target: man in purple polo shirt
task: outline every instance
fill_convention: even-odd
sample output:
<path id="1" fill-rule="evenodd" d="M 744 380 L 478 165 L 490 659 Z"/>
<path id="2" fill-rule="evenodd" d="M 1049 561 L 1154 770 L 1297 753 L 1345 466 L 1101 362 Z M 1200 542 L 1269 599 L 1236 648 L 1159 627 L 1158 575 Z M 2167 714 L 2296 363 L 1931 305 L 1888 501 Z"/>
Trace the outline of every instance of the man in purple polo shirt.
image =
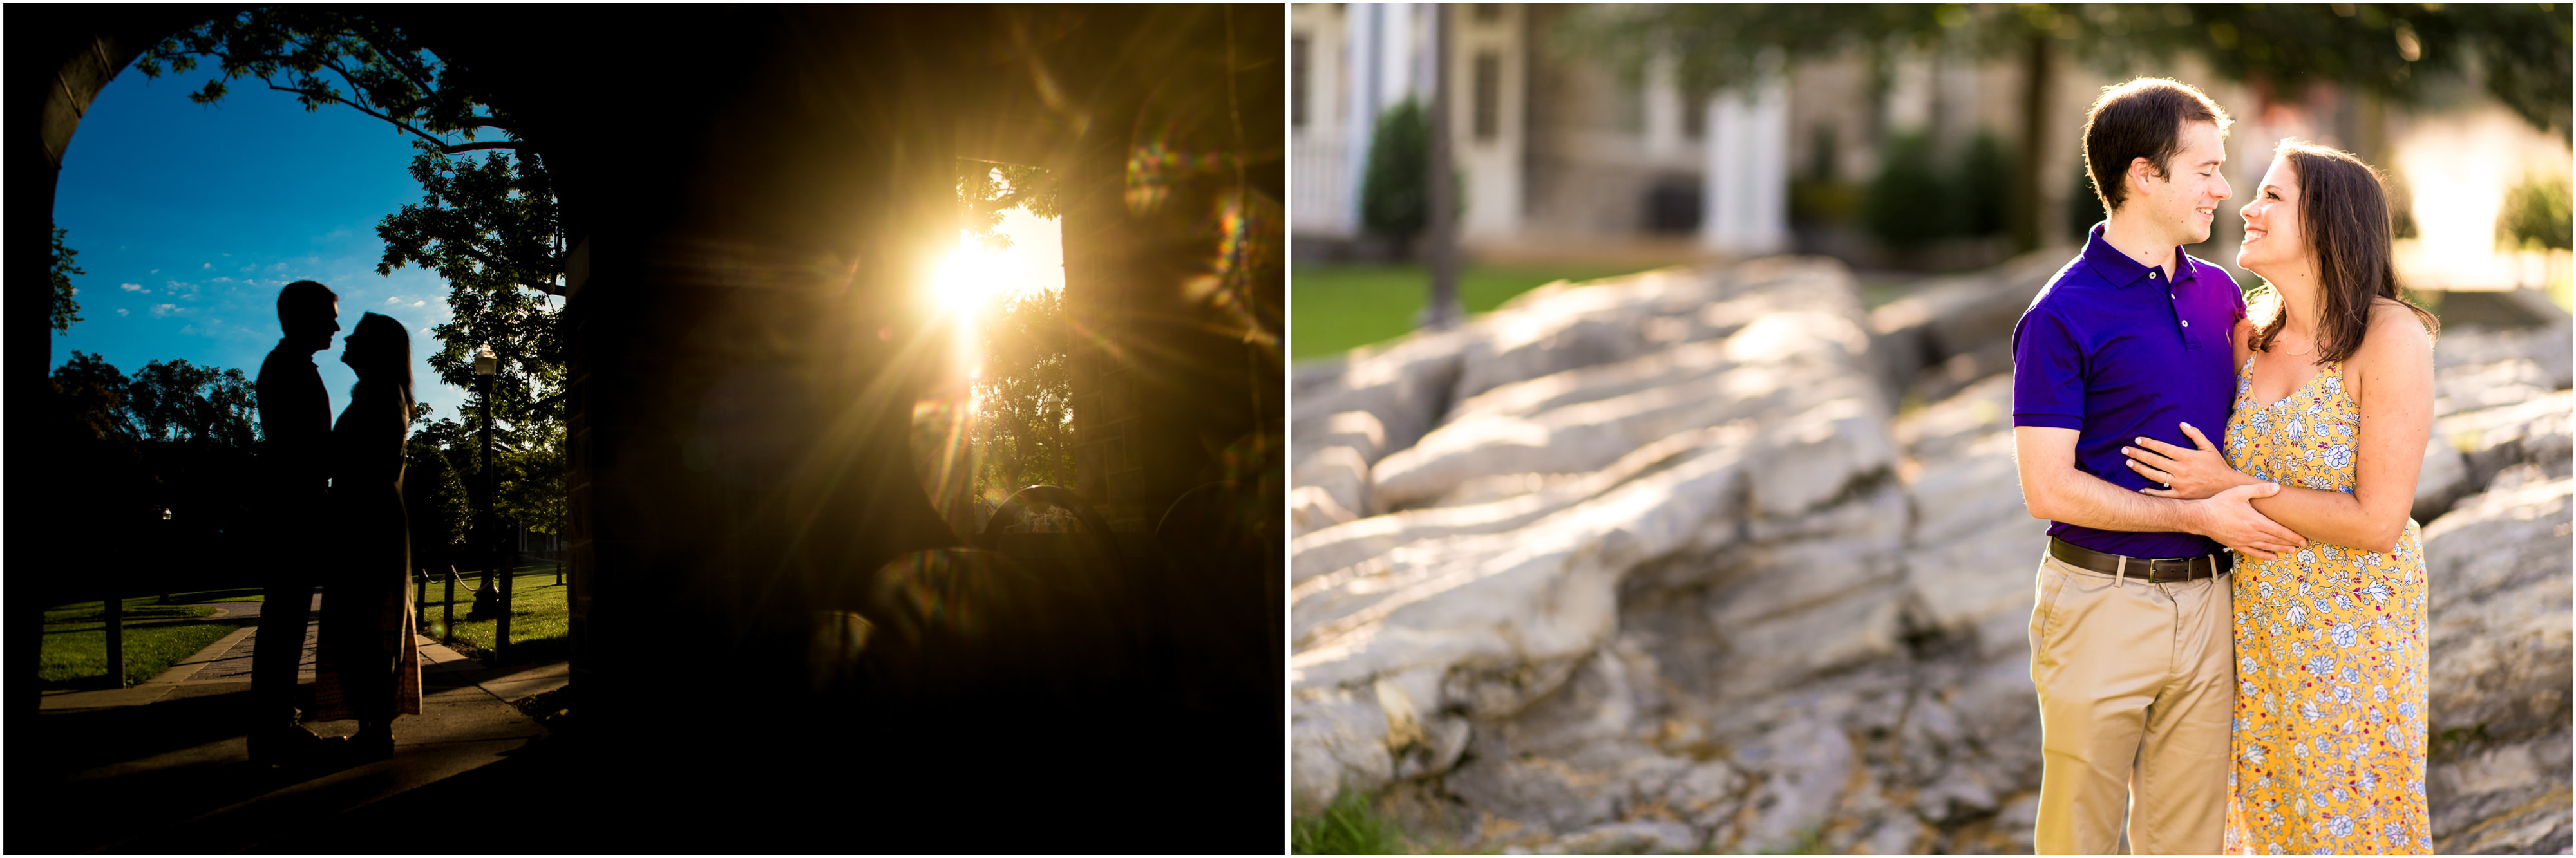
<path id="1" fill-rule="evenodd" d="M 2220 433 L 2230 413 L 2234 376 L 2230 335 L 2246 304 L 2225 270 L 2182 253 L 2179 246 L 2207 241 L 2217 204 L 2230 195 L 2222 170 L 2227 112 L 2194 88 L 2168 80 L 2143 78 L 2107 89 L 2088 114 L 2083 154 L 2109 216 L 2093 229 L 2081 255 L 2058 272 L 2025 312 L 2014 332 L 2016 452 L 2021 486 L 2031 515 L 2052 520 L 2031 623 L 2032 673 L 2042 714 L 2044 771 L 2034 841 L 2041 854 L 2115 852 L 2126 816 L 2129 843 L 2137 854 L 2216 854 L 2222 846 L 2234 688 L 2228 548 L 2266 559 L 2302 543 L 2298 536 L 2253 510 L 2247 501 L 2278 492 L 2277 484 L 2241 487 L 2198 502 L 2140 495 L 2154 484 L 2127 467 L 2121 448 L 2144 436 L 2192 448 L 2178 423 Z"/>

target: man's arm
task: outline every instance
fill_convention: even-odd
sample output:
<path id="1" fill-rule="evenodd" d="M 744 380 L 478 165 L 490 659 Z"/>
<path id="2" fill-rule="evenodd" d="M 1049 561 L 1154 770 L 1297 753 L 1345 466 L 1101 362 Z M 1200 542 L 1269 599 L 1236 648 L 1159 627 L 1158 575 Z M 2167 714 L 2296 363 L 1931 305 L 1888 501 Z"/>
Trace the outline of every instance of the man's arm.
<path id="1" fill-rule="evenodd" d="M 2135 494 L 2075 468 L 2078 430 L 2051 427 L 2019 426 L 2015 428 L 2017 467 L 2026 505 L 2033 517 L 2104 530 L 2136 532 L 2183 532 L 2206 536 L 2257 559 L 2273 559 L 2306 543 L 2300 536 L 2254 510 L 2248 501 L 2278 493 L 2279 485 L 2267 483 L 2231 488 L 2205 500 L 2180 500 Z"/>

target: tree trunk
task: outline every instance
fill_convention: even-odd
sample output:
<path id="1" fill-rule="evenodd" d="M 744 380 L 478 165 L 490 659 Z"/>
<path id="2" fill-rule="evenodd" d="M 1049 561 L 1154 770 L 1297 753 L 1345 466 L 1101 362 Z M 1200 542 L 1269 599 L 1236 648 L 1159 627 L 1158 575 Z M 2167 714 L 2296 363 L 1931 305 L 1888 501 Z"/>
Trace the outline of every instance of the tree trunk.
<path id="1" fill-rule="evenodd" d="M 1434 4 L 1433 40 L 1434 90 L 1429 118 L 1429 200 L 1428 227 L 1425 239 L 1431 281 L 1429 299 L 1420 321 L 1422 328 L 1445 329 L 1456 323 L 1462 315 L 1457 292 L 1456 197 L 1452 134 L 1453 105 L 1449 53 L 1449 4 Z"/>
<path id="2" fill-rule="evenodd" d="M 2015 164 L 2013 200 L 2009 222 L 2013 247 L 2017 253 L 2034 249 L 2041 244 L 2044 226 L 2052 221 L 2041 210 L 2043 203 L 2041 183 L 2049 159 L 2041 157 L 2050 138 L 2047 122 L 2051 60 L 2047 34 L 2034 32 L 2028 38 L 2025 54 L 2023 104 L 2023 139 Z"/>

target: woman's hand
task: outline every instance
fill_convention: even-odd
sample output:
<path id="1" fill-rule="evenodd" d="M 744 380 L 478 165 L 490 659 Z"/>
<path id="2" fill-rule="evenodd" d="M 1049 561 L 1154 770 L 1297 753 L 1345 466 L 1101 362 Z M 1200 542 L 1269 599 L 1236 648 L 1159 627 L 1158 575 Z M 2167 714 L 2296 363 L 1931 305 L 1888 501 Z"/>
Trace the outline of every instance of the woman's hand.
<path id="1" fill-rule="evenodd" d="M 2188 423 L 2181 423 L 2179 428 L 2194 441 L 2197 449 L 2186 449 L 2145 437 L 2135 439 L 2136 445 L 2121 448 L 2132 470 L 2167 487 L 2141 489 L 2143 493 L 2154 496 L 2188 500 L 2206 499 L 2229 488 L 2261 482 L 2229 467 L 2223 456 L 2202 433 Z"/>

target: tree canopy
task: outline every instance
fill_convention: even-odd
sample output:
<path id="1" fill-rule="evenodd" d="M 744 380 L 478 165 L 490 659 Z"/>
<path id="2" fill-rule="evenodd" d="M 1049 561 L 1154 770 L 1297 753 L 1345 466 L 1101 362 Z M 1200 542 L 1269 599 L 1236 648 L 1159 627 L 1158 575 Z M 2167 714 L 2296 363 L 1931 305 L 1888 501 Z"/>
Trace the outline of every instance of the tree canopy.
<path id="1" fill-rule="evenodd" d="M 220 102 L 234 81 L 248 80 L 294 96 L 310 112 L 335 104 L 387 122 L 417 139 L 410 174 L 425 190 L 423 199 L 381 219 L 376 232 L 386 245 L 377 274 L 412 265 L 433 271 L 448 282 L 451 319 L 431 329 L 440 346 L 426 357 L 440 381 L 468 391 L 468 403 L 457 420 L 428 421 L 415 448 L 441 450 L 436 463 L 415 454 L 415 464 L 449 474 L 481 468 L 469 437 L 482 427 L 482 395 L 473 372 L 473 356 L 488 343 L 500 360 L 489 403 L 499 445 L 507 449 L 560 448 L 562 408 L 562 344 L 558 328 L 566 255 L 559 205 L 541 155 L 519 138 L 510 115 L 483 99 L 470 71 L 443 63 L 403 29 L 364 13 L 293 6 L 255 8 L 208 22 L 163 40 L 135 62 L 148 77 L 212 64 L 217 74 L 189 97 L 202 105 Z M 518 473 L 496 464 L 510 479 L 502 500 L 524 491 L 561 491 L 561 474 Z M 545 527 L 560 516 L 531 501 L 510 508 L 544 517 L 522 523 Z M 476 140 L 483 132 L 497 132 L 498 139 Z"/>
<path id="2" fill-rule="evenodd" d="M 1004 250 L 1011 246 L 1010 237 L 998 231 L 1007 210 L 1020 208 L 1039 218 L 1056 219 L 1061 217 L 1058 186 L 1049 170 L 1039 167 L 960 158 L 956 186 L 960 203 L 968 208 L 969 234 L 989 250 Z"/>
<path id="3" fill-rule="evenodd" d="M 148 77 L 194 70 L 201 61 L 211 61 L 221 73 L 189 96 L 198 104 L 215 104 L 227 95 L 232 81 L 250 78 L 273 90 L 293 94 L 308 112 L 336 103 L 384 121 L 451 154 L 477 149 L 519 149 L 517 140 L 472 142 L 479 128 L 509 132 L 513 123 L 503 112 L 478 98 L 473 87 L 400 28 L 366 15 L 313 6 L 256 7 L 207 22 L 164 39 L 141 55 L 133 64 Z M 444 139 L 449 133 L 463 137 L 464 143 Z"/>
<path id="4" fill-rule="evenodd" d="M 50 277 L 54 297 L 51 324 L 58 334 L 67 333 L 70 325 L 84 320 L 78 315 L 79 304 L 74 300 L 77 290 L 70 278 L 74 275 L 81 275 L 87 273 L 73 263 L 78 251 L 66 246 L 67 229 L 57 227 L 52 231 Z"/>
<path id="5" fill-rule="evenodd" d="M 483 344 L 491 344 L 502 366 L 493 381 L 493 419 L 518 429 L 561 419 L 562 345 L 559 333 L 560 311 L 550 298 L 560 294 L 564 264 L 559 211 L 540 159 L 531 153 L 485 153 L 481 158 L 451 157 L 423 143 L 410 171 L 426 192 L 424 199 L 384 218 L 376 229 L 386 248 L 377 270 L 381 276 L 407 264 L 433 270 L 449 283 L 450 320 L 431 329 L 441 346 L 427 360 L 441 381 L 479 395 L 473 357 Z M 467 407 L 464 420 L 479 426 L 479 403 Z"/>
<path id="6" fill-rule="evenodd" d="M 1061 293 L 1055 290 L 1034 290 L 1009 299 L 989 302 L 977 319 L 976 329 L 982 340 L 983 370 L 973 385 L 978 400 L 977 417 L 983 437 L 986 486 L 1006 492 L 1031 484 L 1073 485 L 1071 371 Z"/>
<path id="7" fill-rule="evenodd" d="M 1982 56 L 2008 55 L 2038 38 L 2060 45 L 2080 60 L 2117 75 L 2188 51 L 2206 58 L 2217 75 L 2292 96 L 2313 81 L 2334 82 L 2409 103 L 2423 95 L 2426 78 L 2466 71 L 2474 58 L 2488 92 L 2537 127 L 2566 134 L 2571 96 L 2569 7 L 2553 4 L 1703 4 L 1595 6 L 1572 15 L 1554 36 L 1559 47 L 1605 60 L 1632 76 L 1654 57 L 1670 57 L 1683 90 L 1702 93 L 1758 78 L 1768 57 L 1792 62 L 1861 52 L 1873 60 L 1874 86 L 1885 87 L 1897 52 L 1948 48 Z"/>

